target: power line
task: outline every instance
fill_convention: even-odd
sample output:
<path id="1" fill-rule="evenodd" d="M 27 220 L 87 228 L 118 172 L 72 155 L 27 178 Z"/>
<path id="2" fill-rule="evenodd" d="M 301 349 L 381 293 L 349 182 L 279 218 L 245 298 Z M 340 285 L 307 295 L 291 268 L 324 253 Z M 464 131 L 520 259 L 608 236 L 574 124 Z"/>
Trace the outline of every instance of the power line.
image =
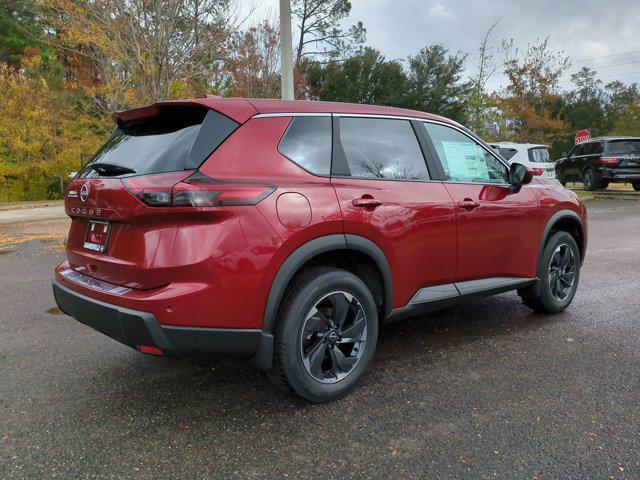
<path id="1" fill-rule="evenodd" d="M 612 67 L 618 66 L 622 66 L 631 64 L 635 64 L 640 63 L 640 60 L 636 60 L 638 61 L 633 61 L 615 64 L 605 65 L 597 67 L 597 69 Z M 591 69 L 594 70 L 596 70 L 596 68 Z"/>
<path id="2" fill-rule="evenodd" d="M 585 59 L 575 60 L 575 62 L 585 62 L 606 58 L 611 58 L 611 57 L 627 55 L 629 54 L 640 53 L 640 50 L 635 50 L 637 51 L 632 51 L 621 53 L 607 55 Z"/>

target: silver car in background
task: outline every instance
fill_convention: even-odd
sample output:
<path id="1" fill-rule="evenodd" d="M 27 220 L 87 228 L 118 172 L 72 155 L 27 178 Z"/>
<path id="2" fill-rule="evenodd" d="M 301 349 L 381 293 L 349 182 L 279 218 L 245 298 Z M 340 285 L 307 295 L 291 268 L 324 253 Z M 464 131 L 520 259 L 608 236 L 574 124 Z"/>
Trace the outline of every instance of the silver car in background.
<path id="1" fill-rule="evenodd" d="M 549 153 L 549 146 L 541 144 L 515 143 L 513 142 L 498 142 L 490 144 L 502 157 L 510 163 L 520 163 L 526 165 L 535 170 L 537 174 L 544 178 L 556 179 L 555 167 L 555 163 L 550 160 Z"/>

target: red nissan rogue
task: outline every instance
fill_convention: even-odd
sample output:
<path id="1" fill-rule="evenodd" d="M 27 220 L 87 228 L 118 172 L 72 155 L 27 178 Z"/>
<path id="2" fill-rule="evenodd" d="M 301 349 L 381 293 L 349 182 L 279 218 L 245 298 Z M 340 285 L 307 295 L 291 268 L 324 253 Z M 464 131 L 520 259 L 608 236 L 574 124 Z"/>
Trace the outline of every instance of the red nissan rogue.
<path id="1" fill-rule="evenodd" d="M 359 383 L 371 363 L 381 322 L 411 316 L 476 298 L 516 289 L 525 305 L 537 312 L 556 313 L 565 309 L 575 296 L 587 241 L 586 212 L 576 195 L 552 179 L 538 178 L 525 165 L 509 164 L 473 133 L 451 120 L 421 112 L 383 107 L 322 102 L 207 98 L 164 102 L 114 114 L 117 129 L 68 187 L 65 208 L 72 221 L 67 243 L 67 260 L 56 268 L 53 289 L 59 308 L 77 320 L 143 353 L 171 356 L 243 355 L 256 367 L 269 371 L 278 383 L 310 401 L 328 401 L 345 395 Z"/>

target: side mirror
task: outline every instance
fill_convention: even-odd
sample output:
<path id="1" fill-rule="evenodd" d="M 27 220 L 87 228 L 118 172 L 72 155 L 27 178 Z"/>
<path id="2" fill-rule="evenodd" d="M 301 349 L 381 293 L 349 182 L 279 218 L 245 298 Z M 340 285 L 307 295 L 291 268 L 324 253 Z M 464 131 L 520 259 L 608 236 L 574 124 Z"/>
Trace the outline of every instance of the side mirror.
<path id="1" fill-rule="evenodd" d="M 529 184 L 532 180 L 534 176 L 534 171 L 526 166 L 522 164 L 516 163 L 512 163 L 510 167 L 509 175 L 510 189 L 512 192 L 517 193 L 521 189 L 522 185 Z"/>
<path id="2" fill-rule="evenodd" d="M 561 155 L 562 158 L 567 158 L 568 156 L 568 152 L 564 151 L 566 152 L 562 152 Z"/>

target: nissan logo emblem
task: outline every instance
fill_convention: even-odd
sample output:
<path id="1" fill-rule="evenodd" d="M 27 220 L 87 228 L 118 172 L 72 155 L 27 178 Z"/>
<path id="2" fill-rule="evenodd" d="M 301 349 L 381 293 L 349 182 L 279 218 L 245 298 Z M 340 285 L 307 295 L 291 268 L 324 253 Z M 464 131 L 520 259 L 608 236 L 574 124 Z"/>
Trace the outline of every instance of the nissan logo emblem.
<path id="1" fill-rule="evenodd" d="M 86 202 L 87 198 L 88 200 L 89 193 L 89 189 L 88 184 L 84 184 L 81 188 L 80 193 L 80 198 L 82 202 Z"/>

